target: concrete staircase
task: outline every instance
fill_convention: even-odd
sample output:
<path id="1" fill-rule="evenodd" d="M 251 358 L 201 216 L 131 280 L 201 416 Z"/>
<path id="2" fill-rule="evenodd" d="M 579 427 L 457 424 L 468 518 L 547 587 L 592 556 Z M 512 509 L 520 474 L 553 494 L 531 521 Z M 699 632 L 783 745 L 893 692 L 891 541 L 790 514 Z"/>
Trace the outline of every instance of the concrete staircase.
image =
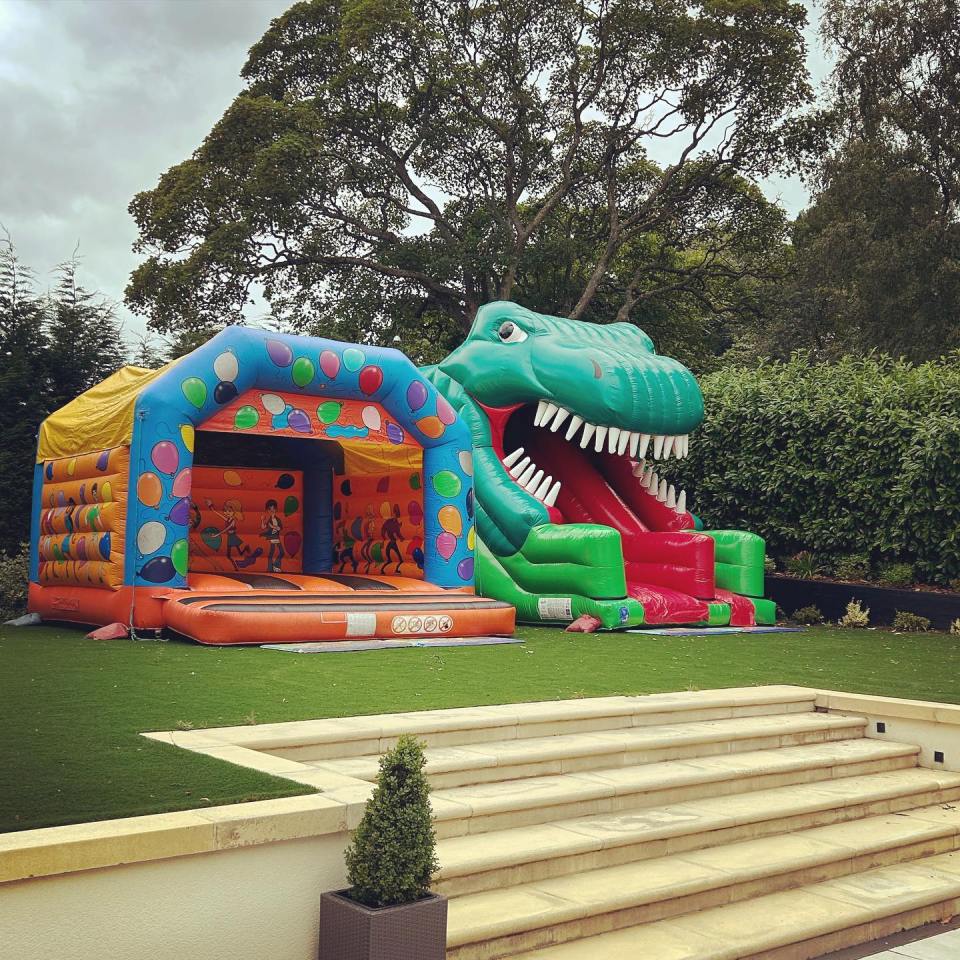
<path id="1" fill-rule="evenodd" d="M 426 742 L 441 866 L 435 889 L 449 897 L 448 960 L 595 960 L 801 960 L 960 912 L 960 774 L 919 768 L 917 746 L 865 738 L 865 719 L 815 712 L 813 692 L 789 686 L 478 708 L 474 724 L 423 723 L 415 732 Z M 296 758 L 328 774 L 367 781 L 376 779 L 378 753 L 392 741 L 328 744 Z"/>

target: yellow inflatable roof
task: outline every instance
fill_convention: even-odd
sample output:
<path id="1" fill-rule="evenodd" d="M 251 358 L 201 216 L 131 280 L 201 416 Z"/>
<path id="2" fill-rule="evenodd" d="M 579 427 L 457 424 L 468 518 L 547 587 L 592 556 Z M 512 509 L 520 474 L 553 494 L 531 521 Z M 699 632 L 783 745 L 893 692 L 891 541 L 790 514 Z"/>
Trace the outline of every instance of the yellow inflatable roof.
<path id="1" fill-rule="evenodd" d="M 125 366 L 50 415 L 40 426 L 37 458 L 38 462 L 100 450 L 129 443 L 131 439 L 135 402 L 141 391 L 172 367 L 178 361 L 173 361 L 158 369 L 148 369 L 131 366 Z"/>

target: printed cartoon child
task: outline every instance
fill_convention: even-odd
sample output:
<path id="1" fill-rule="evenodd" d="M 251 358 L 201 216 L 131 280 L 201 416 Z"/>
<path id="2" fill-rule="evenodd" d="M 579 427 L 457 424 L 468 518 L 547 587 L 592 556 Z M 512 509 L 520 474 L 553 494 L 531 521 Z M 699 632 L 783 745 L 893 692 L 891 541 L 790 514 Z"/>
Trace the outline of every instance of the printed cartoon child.
<path id="1" fill-rule="evenodd" d="M 350 561 L 354 573 L 357 573 L 357 561 L 353 553 L 355 541 L 350 535 L 347 524 L 341 521 L 337 523 L 336 534 L 336 541 L 334 551 L 334 562 L 339 564 L 339 572 L 346 573 L 346 563 Z"/>
<path id="2" fill-rule="evenodd" d="M 237 570 L 251 565 L 262 553 L 261 549 L 251 552 L 249 545 L 243 542 L 237 532 L 237 522 L 244 519 L 242 506 L 238 500 L 232 499 L 225 501 L 222 512 L 216 510 L 212 500 L 208 498 L 205 502 L 207 507 L 224 521 L 224 527 L 219 533 L 226 536 L 226 558 L 233 563 Z M 233 554 L 235 550 L 240 559 L 234 559 Z"/>
<path id="3" fill-rule="evenodd" d="M 392 515 L 385 520 L 381 528 L 381 536 L 386 542 L 386 551 L 383 565 L 380 570 L 380 574 L 385 574 L 387 566 L 390 562 L 391 555 L 395 555 L 397 564 L 395 573 L 399 575 L 401 570 L 402 556 L 397 542 L 402 539 L 402 531 L 400 523 L 401 510 L 398 504 L 393 504 Z"/>
<path id="4" fill-rule="evenodd" d="M 278 505 L 276 499 L 268 499 L 265 504 L 265 511 L 260 520 L 262 534 L 267 540 L 269 544 L 268 561 L 268 572 L 281 572 L 281 562 L 285 554 L 281 543 L 282 521 L 278 514 Z"/>
<path id="5" fill-rule="evenodd" d="M 369 573 L 374 560 L 372 553 L 372 549 L 374 545 L 374 538 L 376 535 L 376 524 L 375 513 L 373 505 L 368 503 L 365 509 L 365 514 L 366 518 L 362 527 L 364 535 L 361 550 L 361 558 L 366 561 L 366 572 Z"/>

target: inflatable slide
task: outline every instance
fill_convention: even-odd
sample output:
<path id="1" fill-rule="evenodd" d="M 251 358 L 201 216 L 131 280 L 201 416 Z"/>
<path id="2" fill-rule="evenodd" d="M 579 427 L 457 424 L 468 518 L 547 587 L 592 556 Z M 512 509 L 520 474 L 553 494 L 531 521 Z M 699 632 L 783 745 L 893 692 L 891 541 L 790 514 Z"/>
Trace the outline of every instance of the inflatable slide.
<path id="1" fill-rule="evenodd" d="M 744 625 L 775 622 L 775 605 L 764 598 L 764 542 L 746 532 L 704 530 L 685 494 L 669 483 L 670 462 L 687 456 L 692 434 L 703 418 L 703 401 L 695 377 L 677 361 L 657 354 L 649 337 L 629 323 L 598 325 L 536 314 L 510 302 L 482 306 L 465 342 L 437 366 L 424 371 L 469 426 L 474 447 L 477 541 L 477 588 L 483 595 L 515 604 L 519 620 L 534 623 L 566 623 L 586 613 L 606 628 L 669 624 Z"/>

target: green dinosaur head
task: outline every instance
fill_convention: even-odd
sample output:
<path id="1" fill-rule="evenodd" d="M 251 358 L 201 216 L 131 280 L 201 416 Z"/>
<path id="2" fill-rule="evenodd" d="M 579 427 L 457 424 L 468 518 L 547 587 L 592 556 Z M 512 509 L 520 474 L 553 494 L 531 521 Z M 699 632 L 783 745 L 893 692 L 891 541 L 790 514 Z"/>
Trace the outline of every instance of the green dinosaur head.
<path id="1" fill-rule="evenodd" d="M 491 407 L 544 403 L 538 413 L 560 418 L 567 431 L 571 421 L 583 420 L 583 429 L 606 427 L 641 435 L 682 436 L 694 429 L 703 419 L 703 400 L 694 376 L 677 361 L 657 354 L 649 337 L 636 327 L 622 322 L 603 326 L 538 314 L 511 302 L 494 302 L 480 308 L 466 341 L 440 364 L 440 370 L 455 380 L 479 403 Z"/>

